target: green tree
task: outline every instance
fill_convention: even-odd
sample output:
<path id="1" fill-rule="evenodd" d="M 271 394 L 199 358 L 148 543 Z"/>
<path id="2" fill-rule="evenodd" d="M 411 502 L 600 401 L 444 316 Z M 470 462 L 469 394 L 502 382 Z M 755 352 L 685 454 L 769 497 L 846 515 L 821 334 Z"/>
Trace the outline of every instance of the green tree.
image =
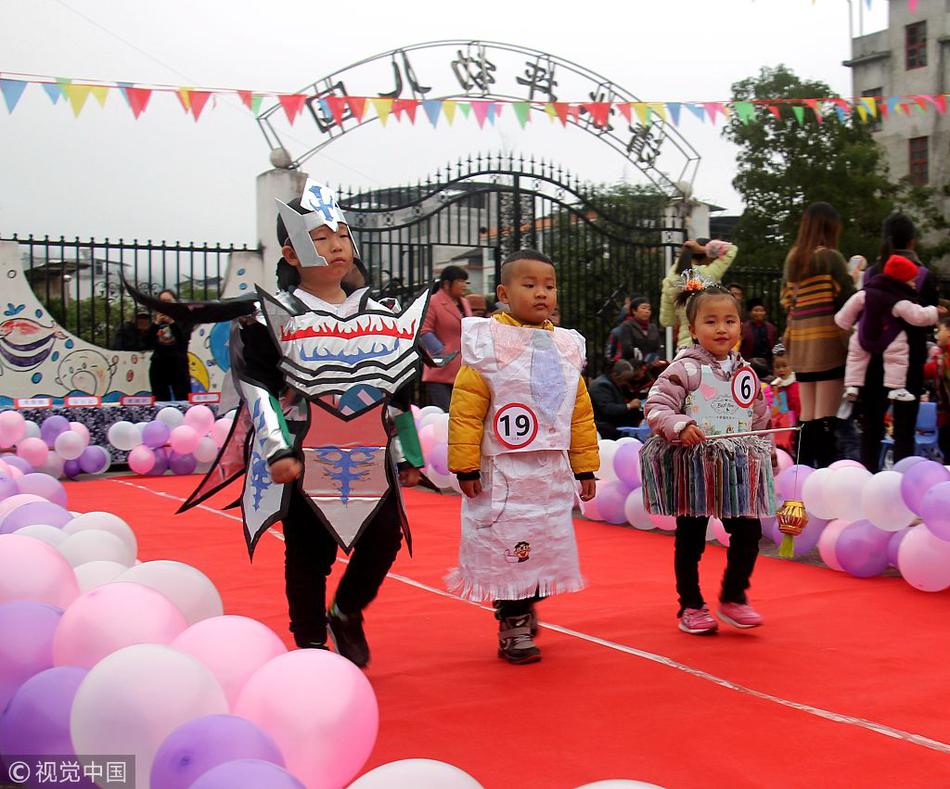
<path id="1" fill-rule="evenodd" d="M 99 295 L 95 299 L 71 300 L 67 301 L 64 308 L 63 301 L 58 299 L 41 300 L 50 314 L 60 326 L 89 343 L 103 347 L 110 347 L 117 331 L 124 321 L 132 319 L 135 311 L 135 305 L 129 297 L 121 301 L 117 298 L 107 298 Z"/>
<path id="2" fill-rule="evenodd" d="M 836 113 L 824 115 L 820 124 L 810 108 L 789 104 L 781 100 L 836 96 L 824 82 L 802 80 L 784 65 L 762 68 L 759 74 L 733 84 L 733 101 L 740 102 L 772 100 L 780 118 L 759 104 L 752 119 L 747 112 L 735 112 L 722 134 L 738 146 L 738 172 L 732 183 L 744 199 L 745 209 L 736 228 L 735 240 L 742 251 L 736 263 L 780 269 L 787 251 L 793 245 L 803 209 L 815 200 L 834 204 L 845 224 L 840 248 L 847 254 L 862 254 L 872 260 L 876 255 L 882 221 L 895 206 L 895 197 L 901 189 L 889 181 L 883 151 L 874 141 L 867 125 L 851 118 L 841 121 Z"/>

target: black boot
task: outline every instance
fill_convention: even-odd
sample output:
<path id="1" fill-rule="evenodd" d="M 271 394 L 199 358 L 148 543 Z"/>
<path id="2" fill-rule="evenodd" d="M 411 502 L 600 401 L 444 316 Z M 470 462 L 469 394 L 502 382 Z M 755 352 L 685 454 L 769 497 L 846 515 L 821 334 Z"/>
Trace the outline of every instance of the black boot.
<path id="1" fill-rule="evenodd" d="M 816 434 L 814 455 L 816 468 L 823 468 L 827 467 L 840 458 L 837 433 L 839 421 L 837 417 L 826 417 L 815 421 L 816 426 Z"/>
<path id="2" fill-rule="evenodd" d="M 797 438 L 798 442 L 798 458 L 797 462 L 802 465 L 811 466 L 815 466 L 816 446 L 817 421 L 811 420 L 800 422 L 800 430 Z"/>
<path id="3" fill-rule="evenodd" d="M 522 615 L 503 617 L 499 619 L 499 641 L 498 656 L 514 664 L 524 664 L 536 662 L 541 659 L 541 651 L 533 642 L 531 634 L 531 617 L 530 612 Z"/>
<path id="4" fill-rule="evenodd" d="M 363 628 L 363 617 L 361 613 L 349 614 L 343 614 L 334 604 L 328 612 L 328 627 L 334 643 L 336 652 L 349 660 L 357 666 L 363 668 L 368 665 L 370 658 L 370 652 Z"/>

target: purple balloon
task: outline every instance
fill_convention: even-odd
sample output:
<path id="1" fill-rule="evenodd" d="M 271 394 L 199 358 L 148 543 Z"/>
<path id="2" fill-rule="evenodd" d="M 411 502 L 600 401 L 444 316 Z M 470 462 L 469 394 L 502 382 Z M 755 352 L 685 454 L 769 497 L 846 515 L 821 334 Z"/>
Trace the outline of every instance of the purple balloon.
<path id="1" fill-rule="evenodd" d="M 191 785 L 191 789 L 259 789 L 263 787 L 270 789 L 305 789 L 305 785 L 295 777 L 282 768 L 269 762 L 253 759 L 240 759 L 219 765 L 205 773 Z"/>
<path id="2" fill-rule="evenodd" d="M 74 666 L 47 668 L 36 674 L 22 684 L 13 696 L 0 719 L 0 752 L 10 755 L 59 755 L 70 757 L 75 756 L 70 733 L 70 717 L 73 700 L 77 690 L 89 670 Z M 93 786 L 92 782 L 76 785 Z"/>
<path id="3" fill-rule="evenodd" d="M 430 449 L 427 460 L 433 469 L 440 474 L 448 474 L 448 446 L 446 442 L 437 442 Z"/>
<path id="4" fill-rule="evenodd" d="M 639 453 L 642 447 L 641 443 L 626 442 L 617 448 L 613 461 L 614 470 L 618 478 L 631 490 L 641 485 Z"/>
<path id="5" fill-rule="evenodd" d="M 38 673 L 53 666 L 53 637 L 63 612 L 54 606 L 27 600 L 18 600 L 0 604 L 0 632 L 3 636 L 0 640 L 0 710 L 4 710 L 17 689 L 28 679 Z"/>
<path id="6" fill-rule="evenodd" d="M 924 493 L 921 503 L 920 515 L 926 525 L 933 535 L 941 539 L 950 541 L 950 481 L 938 483 Z"/>
<path id="7" fill-rule="evenodd" d="M 25 474 L 34 473 L 35 470 L 32 465 L 18 456 L 14 455 L 6 455 L 2 458 L 8 465 L 16 467 Z"/>
<path id="8" fill-rule="evenodd" d="M 777 493 L 785 499 L 802 500 L 802 489 L 806 480 L 816 469 L 805 465 L 793 465 L 780 473 L 775 481 L 775 488 Z"/>
<path id="9" fill-rule="evenodd" d="M 105 467 L 109 460 L 109 455 L 106 449 L 97 445 L 91 445 L 84 450 L 78 461 L 83 472 L 91 474 L 96 474 L 101 472 Z"/>
<path id="10" fill-rule="evenodd" d="M 155 462 L 152 468 L 147 472 L 146 476 L 158 476 L 164 474 L 168 467 L 168 462 L 169 452 L 164 448 L 158 448 L 153 450 L 154 454 Z"/>
<path id="11" fill-rule="evenodd" d="M 896 532 L 892 533 L 887 546 L 887 556 L 889 565 L 893 567 L 898 567 L 898 554 L 901 543 L 911 529 L 906 527 Z"/>
<path id="12" fill-rule="evenodd" d="M 4 473 L 0 472 L 0 501 L 20 492 L 17 482 L 10 476 Z"/>
<path id="13" fill-rule="evenodd" d="M 33 501 L 21 505 L 0 520 L 0 534 L 12 533 L 25 526 L 39 524 L 45 524 L 60 528 L 73 519 L 73 515 L 63 507 L 46 501 Z"/>
<path id="14" fill-rule="evenodd" d="M 922 505 L 925 494 L 933 487 L 943 482 L 950 481 L 950 472 L 942 464 L 929 460 L 923 460 L 906 469 L 903 474 L 901 481 L 901 495 L 907 507 L 919 516 L 922 516 Z"/>
<path id="15" fill-rule="evenodd" d="M 279 748 L 269 734 L 247 719 L 231 715 L 211 715 L 193 719 L 181 725 L 169 734 L 156 751 L 151 770 L 150 783 L 152 789 L 188 789 L 203 775 L 217 766 L 238 760 L 252 760 L 284 767 L 284 760 Z M 269 782 L 261 782 L 258 786 L 271 786 Z"/>
<path id="16" fill-rule="evenodd" d="M 64 465 L 63 470 L 66 477 L 71 480 L 76 479 L 82 471 L 81 465 L 79 460 L 72 459 L 64 461 Z"/>
<path id="17" fill-rule="evenodd" d="M 142 429 L 142 442 L 147 446 L 153 449 L 161 447 L 167 443 L 170 436 L 170 428 L 163 422 L 157 419 L 145 425 Z"/>
<path id="18" fill-rule="evenodd" d="M 917 464 L 924 461 L 925 458 L 918 456 L 907 456 L 893 465 L 893 470 L 903 473 L 908 469 Z"/>
<path id="19" fill-rule="evenodd" d="M 192 454 L 182 454 L 172 451 L 169 458 L 168 465 L 173 474 L 180 475 L 188 475 L 194 473 L 195 469 L 197 465 L 197 461 Z"/>
<path id="20" fill-rule="evenodd" d="M 892 533 L 878 529 L 868 520 L 859 520 L 844 528 L 839 535 L 835 547 L 835 555 L 843 570 L 858 577 L 869 577 L 881 574 L 888 567 L 888 544 Z"/>
<path id="21" fill-rule="evenodd" d="M 631 490 L 621 480 L 613 480 L 599 485 L 595 501 L 599 512 L 605 521 L 614 524 L 622 524 L 627 523 L 625 508 L 626 499 Z"/>
<path id="22" fill-rule="evenodd" d="M 827 525 L 829 521 L 820 519 L 813 516 L 809 516 L 809 521 L 802 533 L 794 538 L 794 557 L 800 557 L 815 549 L 822 532 Z M 778 530 L 776 521 L 776 531 L 780 536 L 785 537 Z"/>
<path id="23" fill-rule="evenodd" d="M 52 449 L 56 439 L 59 435 L 70 429 L 70 425 L 69 420 L 60 415 L 54 415 L 45 419 L 40 426 L 40 438 Z"/>
<path id="24" fill-rule="evenodd" d="M 34 472 L 23 476 L 17 482 L 19 492 L 25 494 L 34 494 L 62 507 L 67 507 L 67 495 L 64 487 L 58 480 L 46 473 Z"/>

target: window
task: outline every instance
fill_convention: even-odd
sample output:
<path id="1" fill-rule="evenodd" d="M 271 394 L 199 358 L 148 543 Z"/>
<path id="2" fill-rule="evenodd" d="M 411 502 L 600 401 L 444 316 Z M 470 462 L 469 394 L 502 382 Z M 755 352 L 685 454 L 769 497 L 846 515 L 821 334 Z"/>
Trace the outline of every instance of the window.
<path id="1" fill-rule="evenodd" d="M 868 127 L 871 132 L 879 132 L 882 128 L 882 124 L 880 112 L 880 100 L 876 104 L 876 112 L 873 114 L 869 113 Z M 862 91 L 861 96 L 863 97 L 880 99 L 884 95 L 884 91 L 883 87 L 878 87 Z"/>
<path id="2" fill-rule="evenodd" d="M 927 62 L 926 35 L 926 20 L 905 26 L 905 64 L 907 70 L 925 67 Z"/>
<path id="3" fill-rule="evenodd" d="M 929 140 L 928 136 L 909 139 L 909 172 L 911 183 L 918 186 L 927 184 L 929 179 L 928 144 Z"/>

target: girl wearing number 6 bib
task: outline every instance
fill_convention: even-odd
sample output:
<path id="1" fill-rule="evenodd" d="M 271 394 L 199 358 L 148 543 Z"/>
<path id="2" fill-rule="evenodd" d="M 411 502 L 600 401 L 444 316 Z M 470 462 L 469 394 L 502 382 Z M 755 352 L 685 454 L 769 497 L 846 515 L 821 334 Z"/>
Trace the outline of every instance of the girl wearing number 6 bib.
<path id="1" fill-rule="evenodd" d="M 547 596 L 583 588 L 571 515 L 576 495 L 586 502 L 594 496 L 599 453 L 591 403 L 581 374 L 585 358 L 585 340 L 576 331 L 556 328 L 549 319 L 557 304 L 556 274 L 552 261 L 539 252 L 524 249 L 509 256 L 502 265 L 498 297 L 509 309 L 490 318 L 463 318 L 460 368 L 451 399 L 449 427 L 449 468 L 457 475 L 463 495 L 459 565 L 447 578 L 450 588 L 471 601 L 493 600 L 499 625 L 498 656 L 514 664 L 538 662 L 536 602 Z"/>
<path id="2" fill-rule="evenodd" d="M 720 596 L 719 619 L 742 629 L 762 625 L 762 616 L 750 606 L 746 593 L 756 560 L 761 532 L 760 517 L 775 514 L 773 473 L 774 447 L 770 438 L 746 435 L 770 427 L 770 413 L 755 372 L 732 350 L 742 328 L 738 302 L 727 290 L 687 272 L 680 300 L 684 304 L 694 347 L 682 350 L 654 384 L 645 406 L 646 419 L 654 434 L 640 452 L 645 507 L 651 513 L 676 517 L 674 565 L 679 603 L 679 629 L 690 634 L 712 634 L 718 627 L 700 592 L 698 566 L 705 547 L 709 517 L 719 517 L 730 538 Z M 731 439 L 728 434 L 745 434 Z"/>

